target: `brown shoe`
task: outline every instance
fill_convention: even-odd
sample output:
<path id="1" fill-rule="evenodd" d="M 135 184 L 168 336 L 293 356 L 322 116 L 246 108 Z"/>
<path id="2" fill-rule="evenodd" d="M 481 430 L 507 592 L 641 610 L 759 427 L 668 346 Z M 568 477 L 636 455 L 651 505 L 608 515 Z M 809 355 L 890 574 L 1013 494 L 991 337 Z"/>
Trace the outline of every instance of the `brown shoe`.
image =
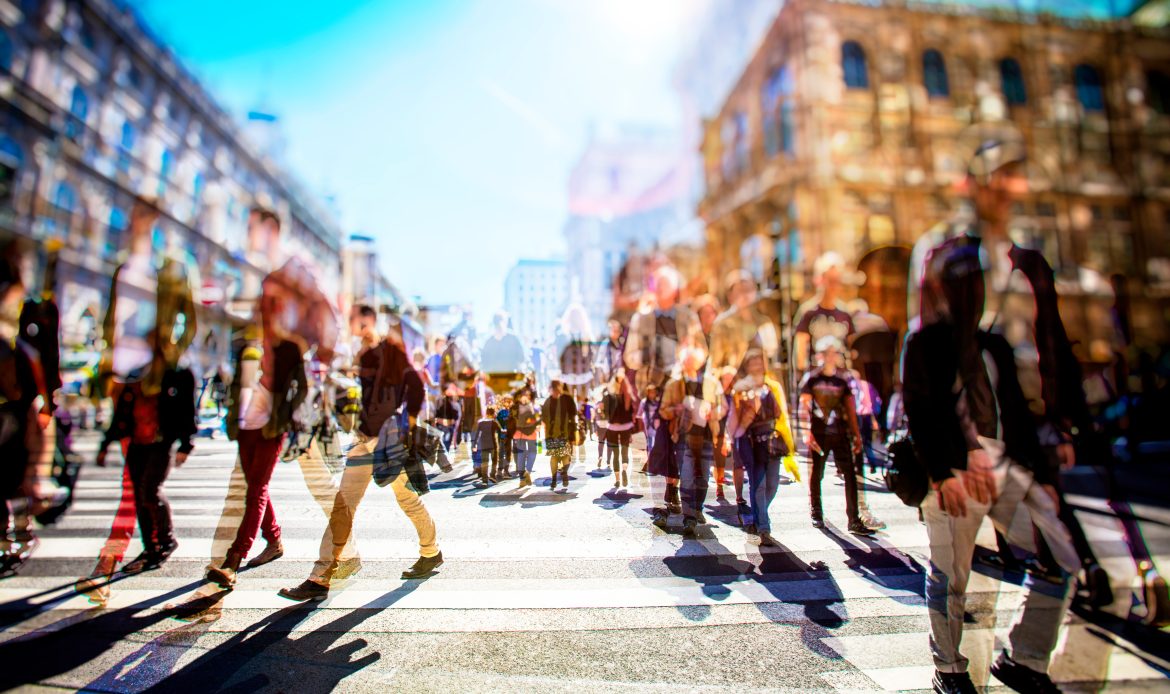
<path id="1" fill-rule="evenodd" d="M 225 589 L 233 589 L 238 573 L 241 557 L 233 552 L 229 552 L 221 566 L 212 568 L 207 571 L 205 578 L 209 581 L 216 584 Z"/>
<path id="2" fill-rule="evenodd" d="M 247 563 L 247 568 L 255 568 L 271 562 L 281 558 L 284 554 L 283 548 L 281 543 L 278 539 L 275 543 L 268 543 L 262 552 Z"/>
<path id="3" fill-rule="evenodd" d="M 87 577 L 79 579 L 75 582 L 74 587 L 75 591 L 79 593 L 86 593 L 106 584 L 109 582 L 116 568 L 116 561 L 113 556 L 105 555 L 101 555 L 92 573 Z"/>

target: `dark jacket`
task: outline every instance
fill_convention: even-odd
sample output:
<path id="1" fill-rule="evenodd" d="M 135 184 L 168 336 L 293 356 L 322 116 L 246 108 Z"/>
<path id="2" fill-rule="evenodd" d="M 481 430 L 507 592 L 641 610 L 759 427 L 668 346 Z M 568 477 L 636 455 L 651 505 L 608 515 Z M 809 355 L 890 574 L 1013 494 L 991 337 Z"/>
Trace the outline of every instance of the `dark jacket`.
<path id="1" fill-rule="evenodd" d="M 362 405 L 360 430 L 368 436 L 378 436 L 384 423 L 392 416 L 398 415 L 405 405 L 406 414 L 417 417 L 425 400 L 425 389 L 419 372 L 414 368 L 402 347 L 388 340 L 384 340 L 361 356 L 359 378 L 362 388 Z"/>
<path id="2" fill-rule="evenodd" d="M 178 453 L 189 453 L 193 448 L 193 439 L 197 431 L 195 377 L 189 368 L 167 369 L 162 374 L 161 391 L 157 397 L 158 409 L 158 431 L 155 442 L 169 446 L 178 441 Z M 136 399 L 143 396 L 139 381 L 131 381 L 123 387 L 116 403 L 110 425 L 101 446 L 103 450 L 116 441 L 131 437 L 134 431 L 134 407 Z"/>
<path id="3" fill-rule="evenodd" d="M 962 392 L 954 388 L 959 370 L 959 350 L 955 348 L 956 331 L 950 322 L 937 322 L 908 335 L 903 353 L 903 398 L 909 429 L 919 456 L 935 483 L 953 476 L 952 469 L 966 469 L 968 446 L 960 417 Z M 992 358 L 999 376 L 995 396 L 1003 428 L 1001 437 L 1005 445 L 1005 456 L 1031 469 L 1040 483 L 1050 483 L 1033 418 L 1018 380 L 1012 348 L 1002 336 L 980 331 L 973 338 L 979 351 L 985 350 Z"/>
<path id="4" fill-rule="evenodd" d="M 923 283 L 923 324 L 945 319 L 954 324 L 956 344 L 960 347 L 960 364 L 971 420 L 986 424 L 992 403 L 978 352 L 972 346 L 984 308 L 986 293 L 979 257 L 981 238 L 964 234 L 946 240 L 932 251 L 927 260 Z M 1088 432 L 1091 422 L 1083 387 L 1080 365 L 1073 352 L 1058 309 L 1058 299 L 1053 271 L 1041 252 L 1012 245 L 1009 255 L 1014 268 L 1020 270 L 1031 284 L 1036 304 L 1035 336 L 1045 413 L 1043 419 L 1036 422 L 1038 429 L 1047 430 L 1068 440 L 1073 431 Z"/>
<path id="5" fill-rule="evenodd" d="M 0 340 L 0 504 L 5 499 L 16 497 L 30 467 L 35 464 L 46 442 L 43 431 L 39 425 L 36 407 L 38 397 L 48 399 L 39 357 L 35 349 L 18 337 L 15 341 Z"/>
<path id="6" fill-rule="evenodd" d="M 291 428 L 293 414 L 307 395 L 308 383 L 301 349 L 293 342 L 285 340 L 272 347 L 275 351 L 275 371 L 273 375 L 272 413 L 268 422 L 262 429 L 263 438 L 272 439 L 280 437 Z M 248 347 L 246 343 L 238 346 L 234 356 L 234 364 L 237 377 L 233 379 L 229 393 L 228 406 L 227 433 L 230 440 L 237 440 L 239 428 L 241 385 L 239 377 L 243 352 Z"/>
<path id="7" fill-rule="evenodd" d="M 576 438 L 578 414 L 576 404 L 571 395 L 563 393 L 558 396 L 550 396 L 544 403 L 541 409 L 541 419 L 545 426 L 545 435 L 546 439 L 574 442 Z"/>

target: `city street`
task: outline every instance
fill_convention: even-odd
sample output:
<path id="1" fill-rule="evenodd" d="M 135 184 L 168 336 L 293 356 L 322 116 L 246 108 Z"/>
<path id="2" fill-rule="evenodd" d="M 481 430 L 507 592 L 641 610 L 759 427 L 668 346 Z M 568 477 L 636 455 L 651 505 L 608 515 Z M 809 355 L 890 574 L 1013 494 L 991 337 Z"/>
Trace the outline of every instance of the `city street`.
<path id="1" fill-rule="evenodd" d="M 102 609 L 72 591 L 72 581 L 89 571 L 109 529 L 120 492 L 120 459 L 104 470 L 86 465 L 75 506 L 58 526 L 44 530 L 38 554 L 20 574 L 0 584 L 0 655 L 5 663 L 0 688 L 27 686 L 105 691 L 258 691 L 401 690 L 420 691 L 741 691 L 746 690 L 831 691 L 928 689 L 932 670 L 923 597 L 926 536 L 915 511 L 904 506 L 871 474 L 867 494 L 873 512 L 890 525 L 870 541 L 844 533 L 843 489 L 835 476 L 825 480 L 827 530 L 809 526 L 805 483 L 784 483 L 773 507 L 774 533 L 784 547 L 762 549 L 736 526 L 735 506 L 708 498 L 706 526 L 695 541 L 651 526 L 649 478 L 635 473 L 628 494 L 612 491 L 612 475 L 593 476 L 594 460 L 576 463 L 568 494 L 547 491 L 547 459 L 537 460 L 537 487 L 520 493 L 514 479 L 480 491 L 465 481 L 470 465 L 462 460 L 451 473 L 434 476 L 425 501 L 437 523 L 446 563 L 428 580 L 400 581 L 399 574 L 418 554 L 413 532 L 386 489 L 371 488 L 358 515 L 356 531 L 364 568 L 319 604 L 294 605 L 276 593 L 307 578 L 326 521 L 295 463 L 279 463 L 272 484 L 273 502 L 284 533 L 285 558 L 242 574 L 235 590 L 224 594 L 201 581 L 233 463 L 234 445 L 200 438 L 193 456 L 167 482 L 181 547 L 161 570 L 115 579 L 109 603 Z M 1089 623 L 1074 613 L 1051 672 L 1067 691 L 1155 691 L 1166 687 L 1166 634 L 1105 618 Z M 1019 587 L 975 573 L 964 644 L 978 683 L 1009 620 Z M 1100 511 L 1081 514 L 1090 535 L 1115 572 L 1115 590 L 1128 611 L 1124 553 L 1114 518 Z M 1164 566 L 1170 551 L 1170 511 L 1133 504 L 1147 541 Z M 77 446 L 89 458 L 97 443 L 90 435 Z"/>

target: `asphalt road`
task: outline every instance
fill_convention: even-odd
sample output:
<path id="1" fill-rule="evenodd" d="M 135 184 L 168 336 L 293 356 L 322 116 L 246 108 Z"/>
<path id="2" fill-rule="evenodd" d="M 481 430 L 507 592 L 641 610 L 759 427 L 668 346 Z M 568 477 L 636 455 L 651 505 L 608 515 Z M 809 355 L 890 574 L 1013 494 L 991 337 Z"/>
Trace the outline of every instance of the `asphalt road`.
<path id="1" fill-rule="evenodd" d="M 784 547 L 763 549 L 739 528 L 734 505 L 707 498 L 708 524 L 694 540 L 650 525 L 651 478 L 635 473 L 628 493 L 612 490 L 612 476 L 591 474 L 594 458 L 575 464 L 568 494 L 547 491 L 547 460 L 537 460 L 537 487 L 520 492 L 514 479 L 482 491 L 469 485 L 465 459 L 449 474 L 436 474 L 425 502 L 436 521 L 446 563 L 426 581 L 402 581 L 398 574 L 417 557 L 417 540 L 389 490 L 371 487 L 358 513 L 355 531 L 364 569 L 335 587 L 328 601 L 307 606 L 290 603 L 276 593 L 307 578 L 326 522 L 298 463 L 279 463 L 272 484 L 273 503 L 284 533 L 285 558 L 242 574 L 235 590 L 223 593 L 202 581 L 235 459 L 232 443 L 200 439 L 195 454 L 167 482 L 181 547 L 164 568 L 136 576 L 116 578 L 104 607 L 74 593 L 71 582 L 90 571 L 109 531 L 120 492 L 121 463 L 112 455 L 110 469 L 85 468 L 76 505 L 60 524 L 42 531 L 42 545 L 21 574 L 0 583 L 0 688 L 57 688 L 102 691 L 437 691 L 855 691 L 928 689 L 932 671 L 923 594 L 927 537 L 915 510 L 904 507 L 872 476 L 866 495 L 872 509 L 889 527 L 870 540 L 844 533 L 844 491 L 835 476 L 824 481 L 828 529 L 816 531 L 808 522 L 807 486 L 794 481 L 783 485 L 773 508 L 774 533 Z M 1122 621 L 1133 605 L 1133 573 L 1115 517 L 1089 509 L 1081 516 L 1114 575 L 1117 618 L 1071 616 L 1052 671 L 1068 691 L 1166 691 L 1170 669 L 1167 635 Z M 964 646 L 977 682 L 982 684 L 1021 591 L 990 571 L 974 574 Z M 1170 510 L 1142 506 L 1134 511 L 1148 520 L 1147 541 L 1164 567 L 1170 550 Z M 78 449 L 91 452 L 95 441 L 83 437 Z M 127 560 L 141 548 L 134 539 Z"/>

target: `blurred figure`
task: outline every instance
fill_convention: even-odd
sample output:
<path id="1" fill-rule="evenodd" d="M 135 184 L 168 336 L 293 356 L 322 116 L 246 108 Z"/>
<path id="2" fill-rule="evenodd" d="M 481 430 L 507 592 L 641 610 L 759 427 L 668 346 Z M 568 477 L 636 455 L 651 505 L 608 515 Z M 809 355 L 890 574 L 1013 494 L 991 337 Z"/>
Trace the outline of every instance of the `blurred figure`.
<path id="1" fill-rule="evenodd" d="M 134 502 L 143 549 L 141 554 L 122 568 L 124 573 L 132 574 L 155 569 L 162 565 L 178 547 L 169 503 L 162 489 L 170 470 L 172 445 L 179 444 L 174 456 L 175 467 L 181 466 L 194 448 L 193 441 L 197 428 L 195 377 L 190 368 L 180 367 L 168 368 L 162 373 L 159 391 L 151 395 L 144 378 L 152 369 L 148 366 L 130 373 L 120 390 L 109 427 L 97 454 L 97 465 L 105 467 L 108 447 L 116 441 L 123 442 L 126 466 L 133 486 Z M 157 350 L 155 334 L 148 335 L 148 345 Z M 165 359 L 160 351 L 154 358 L 161 361 Z"/>
<path id="2" fill-rule="evenodd" d="M 678 353 L 681 348 L 702 345 L 702 331 L 698 318 L 691 309 L 678 303 L 681 280 L 679 273 L 673 267 L 665 266 L 657 269 L 653 275 L 653 294 L 644 296 L 637 312 L 632 317 L 624 353 L 625 365 L 635 373 L 635 388 L 638 393 L 644 393 L 647 386 L 653 384 L 662 389 L 678 362 Z"/>
<path id="3" fill-rule="evenodd" d="M 479 486 L 485 487 L 499 481 L 498 473 L 499 463 L 498 434 L 503 431 L 496 419 L 496 407 L 488 406 L 482 418 L 477 421 L 473 431 L 471 444 L 473 455 L 478 454 L 480 458 L 479 477 Z"/>
<path id="4" fill-rule="evenodd" d="M 608 334 L 608 339 L 597 351 L 595 366 L 598 373 L 598 380 L 603 383 L 609 383 L 619 371 L 625 372 L 625 365 L 623 359 L 623 355 L 625 344 L 625 336 L 622 324 L 616 319 L 611 319 L 607 322 Z"/>
<path id="5" fill-rule="evenodd" d="M 555 380 L 550 383 L 550 394 L 541 407 L 541 418 L 545 432 L 545 449 L 550 457 L 551 478 L 550 489 L 556 491 L 558 475 L 562 476 L 563 482 L 562 490 L 567 492 L 569 480 L 569 466 L 571 462 L 572 450 L 579 438 L 577 406 L 572 396 L 563 391 L 561 382 Z"/>
<path id="6" fill-rule="evenodd" d="M 626 379 L 624 371 L 618 371 L 607 385 L 601 408 L 607 421 L 606 432 L 607 462 L 611 466 L 614 476 L 614 489 L 622 489 L 628 487 L 629 473 L 629 446 L 634 427 L 637 404 L 637 400 L 632 387 Z"/>
<path id="7" fill-rule="evenodd" d="M 670 423 L 670 437 L 676 449 L 675 459 L 679 461 L 678 483 L 681 487 L 680 503 L 686 537 L 695 537 L 697 525 L 707 523 L 702 508 L 706 498 L 713 458 L 713 443 L 718 433 L 719 425 L 725 414 L 725 402 L 719 382 L 711 373 L 701 371 L 707 355 L 700 347 L 687 346 L 678 350 L 678 375 L 669 381 L 665 387 L 659 415 Z M 655 512 L 654 524 L 661 528 L 666 527 L 671 509 L 670 480 L 668 476 L 666 508 Z"/>
<path id="8" fill-rule="evenodd" d="M 453 451 L 453 446 L 457 445 L 455 434 L 461 428 L 462 408 L 460 392 L 455 383 L 448 383 L 443 396 L 435 412 L 435 424 L 442 433 L 442 444 L 445 450 L 450 455 Z"/>
<path id="9" fill-rule="evenodd" d="M 730 454 L 733 447 L 738 448 L 737 456 L 748 472 L 753 523 L 744 528 L 750 534 L 758 534 L 761 546 L 775 546 L 779 544 L 772 535 L 769 508 L 777 493 L 782 457 L 795 453 L 795 446 L 789 422 L 785 395 L 779 382 L 767 375 L 765 355 L 759 350 L 751 348 L 743 357 L 744 377 L 732 386 L 732 403 L 727 422 L 727 435 L 724 445 L 725 453 Z"/>
<path id="10" fill-rule="evenodd" d="M 281 219 L 272 211 L 254 207 L 249 216 L 248 238 L 258 239 L 257 246 L 266 250 L 273 266 L 278 268 L 263 278 L 258 308 L 259 333 L 252 345 L 241 345 L 236 354 L 236 377 L 232 382 L 227 426 L 229 437 L 237 441 L 239 466 L 246 487 L 243 514 L 222 562 L 212 561 L 205 578 L 225 589 L 235 586 L 237 572 L 259 533 L 266 540 L 266 548 L 248 564 L 255 567 L 282 558 L 281 530 L 267 489 L 286 436 L 293 427 L 293 414 L 309 394 L 305 356 L 311 349 L 322 363 L 331 363 L 338 337 L 337 318 L 317 284 L 310 267 L 296 257 L 281 261 Z M 244 361 L 243 354 L 248 349 L 258 350 L 259 361 Z"/>
<path id="11" fill-rule="evenodd" d="M 843 347 L 836 336 L 828 335 L 821 338 L 815 346 L 815 352 L 823 363 L 805 376 L 801 383 L 799 404 L 801 421 L 809 422 L 804 441 L 811 459 L 811 468 L 809 481 L 811 517 L 814 528 L 824 528 L 824 519 L 821 500 L 821 484 L 828 456 L 833 455 L 835 464 L 844 477 L 848 531 L 856 535 L 871 536 L 875 532 L 863 524 L 858 510 L 858 486 L 855 468 L 855 463 L 862 450 L 854 399 L 843 369 Z"/>
<path id="12" fill-rule="evenodd" d="M 1013 546 L 1033 546 L 1033 530 L 1012 522 L 1019 511 L 1025 511 L 1060 565 L 1055 582 L 1026 578 L 1026 593 L 1003 650 L 990 670 L 1000 681 L 1019 692 L 1058 691 L 1046 673 L 1068 607 L 1070 575 L 1081 565 L 1065 524 L 1058 517 L 1061 501 L 1055 485 L 1060 464 L 1072 464 L 1071 426 L 1080 421 L 1084 404 L 1079 372 L 1058 314 L 1052 271 L 1038 252 L 1021 249 L 1007 235 L 1014 199 L 1026 189 L 1023 138 L 1007 124 L 974 125 L 967 181 L 976 218 L 965 230 L 935 247 L 927 257 L 921 290 L 921 327 L 908 338 L 904 358 L 904 402 L 912 436 L 929 472 L 932 490 L 921 504 L 930 542 L 931 562 L 926 589 L 931 625 L 931 649 L 936 668 L 934 687 L 939 692 L 974 692 L 967 659 L 961 652 L 967 588 L 976 536 L 986 516 Z M 1048 436 L 1057 464 L 1047 462 L 1042 446 Z M 1030 402 L 1044 407 L 1039 413 L 1028 410 Z M 1028 388 L 1042 385 L 1042 391 L 1028 394 Z"/>
<path id="13" fill-rule="evenodd" d="M 533 403 L 531 392 L 527 389 L 522 389 L 516 396 L 515 407 L 512 419 L 515 429 L 512 439 L 518 474 L 521 478 L 519 486 L 521 488 L 532 485 L 531 474 L 535 463 L 537 452 L 537 431 L 540 420 L 540 414 Z"/>
<path id="14" fill-rule="evenodd" d="M 794 331 L 794 345 L 796 368 L 801 374 L 813 368 L 809 360 L 810 348 L 827 336 L 835 337 L 842 345 L 847 345 L 850 337 L 854 332 L 854 324 L 841 299 L 845 266 L 844 260 L 838 253 L 830 251 L 818 257 L 813 266 L 813 277 L 817 290 L 816 295 L 798 309 Z"/>
<path id="15" fill-rule="evenodd" d="M 695 313 L 699 321 L 702 335 L 704 339 L 703 344 L 710 354 L 714 325 L 721 312 L 721 307 L 717 298 L 711 294 L 703 294 L 694 298 L 690 303 L 690 307 Z"/>
<path id="16" fill-rule="evenodd" d="M 481 348 L 480 356 L 481 368 L 485 373 L 519 373 L 523 371 L 527 362 L 527 355 L 522 343 L 515 333 L 509 332 L 508 327 L 509 319 L 507 313 L 500 311 L 493 316 L 492 327 L 492 334 L 487 337 Z"/>
<path id="17" fill-rule="evenodd" d="M 13 246 L 0 256 L 0 496 L 2 507 L 3 553 L 0 557 L 0 577 L 12 575 L 29 557 L 37 541 L 31 530 L 31 519 L 38 511 L 43 499 L 39 488 L 39 471 L 53 455 L 51 420 L 48 413 L 48 398 L 38 354 L 20 335 L 19 320 L 25 289 Z M 16 504 L 22 505 L 20 516 L 14 513 Z"/>
<path id="18" fill-rule="evenodd" d="M 647 387 L 646 392 L 639 405 L 638 415 L 641 419 L 643 424 L 643 430 L 646 442 L 646 452 L 648 456 L 655 444 L 655 436 L 662 423 L 659 414 L 660 398 L 658 386 L 651 385 Z"/>
<path id="19" fill-rule="evenodd" d="M 281 596 L 295 601 L 322 600 L 327 597 L 332 581 L 346 576 L 343 553 L 352 539 L 354 518 L 372 479 L 380 486 L 390 486 L 400 508 L 414 527 L 419 541 L 419 559 L 401 575 L 403 579 L 425 578 L 445 561 L 438 545 L 434 521 L 420 498 L 428 490 L 417 487 L 408 471 L 410 451 L 406 448 L 416 440 L 413 434 L 425 395 L 421 377 L 408 360 L 399 322 L 391 318 L 388 334 L 357 354 L 362 391 L 361 423 L 354 441 L 347 453 L 347 460 L 331 515 L 321 543 L 321 553 L 308 579 L 296 587 L 279 590 Z"/>
<path id="20" fill-rule="evenodd" d="M 181 260 L 166 258 L 160 267 L 156 265 L 153 252 L 153 231 L 160 214 L 155 200 L 139 198 L 132 209 L 128 238 L 129 250 L 113 275 L 108 306 L 103 322 L 104 349 L 99 372 L 103 389 L 117 404 L 123 387 L 132 380 L 144 398 L 155 398 L 161 393 L 163 375 L 175 369 L 196 335 L 197 321 L 192 293 L 191 269 Z M 122 496 L 108 537 L 90 576 L 75 583 L 76 590 L 90 593 L 91 600 L 101 603 L 108 598 L 108 580 L 123 557 L 132 536 L 137 516 L 133 479 L 128 464 L 123 470 Z M 128 454 L 129 439 L 124 439 L 122 445 L 123 459 Z"/>
<path id="21" fill-rule="evenodd" d="M 744 467 L 737 455 L 734 446 L 726 446 L 731 440 L 728 430 L 727 414 L 731 412 L 732 400 L 732 388 L 736 381 L 738 368 L 730 366 L 708 370 L 718 374 L 719 381 L 725 404 L 725 415 L 719 424 L 719 430 L 713 445 L 714 476 L 716 484 L 716 501 L 725 501 L 724 486 L 726 479 L 727 461 L 731 461 L 733 487 L 736 494 L 737 513 L 742 526 L 748 506 L 743 496 L 743 490 L 745 475 Z"/>
<path id="22" fill-rule="evenodd" d="M 761 351 L 768 367 L 777 356 L 779 348 L 779 339 L 775 325 L 758 307 L 758 290 L 755 280 L 745 269 L 730 272 L 724 281 L 730 307 L 715 320 L 712 329 L 710 366 L 716 368 L 730 366 L 742 375 L 742 361 L 747 352 L 753 348 Z"/>
<path id="23" fill-rule="evenodd" d="M 596 358 L 594 351 L 594 337 L 585 308 L 577 303 L 571 303 L 562 315 L 554 345 L 559 368 L 559 380 L 564 391 L 572 395 L 576 402 L 585 402 L 589 399 L 588 393 L 595 381 L 594 365 Z"/>

